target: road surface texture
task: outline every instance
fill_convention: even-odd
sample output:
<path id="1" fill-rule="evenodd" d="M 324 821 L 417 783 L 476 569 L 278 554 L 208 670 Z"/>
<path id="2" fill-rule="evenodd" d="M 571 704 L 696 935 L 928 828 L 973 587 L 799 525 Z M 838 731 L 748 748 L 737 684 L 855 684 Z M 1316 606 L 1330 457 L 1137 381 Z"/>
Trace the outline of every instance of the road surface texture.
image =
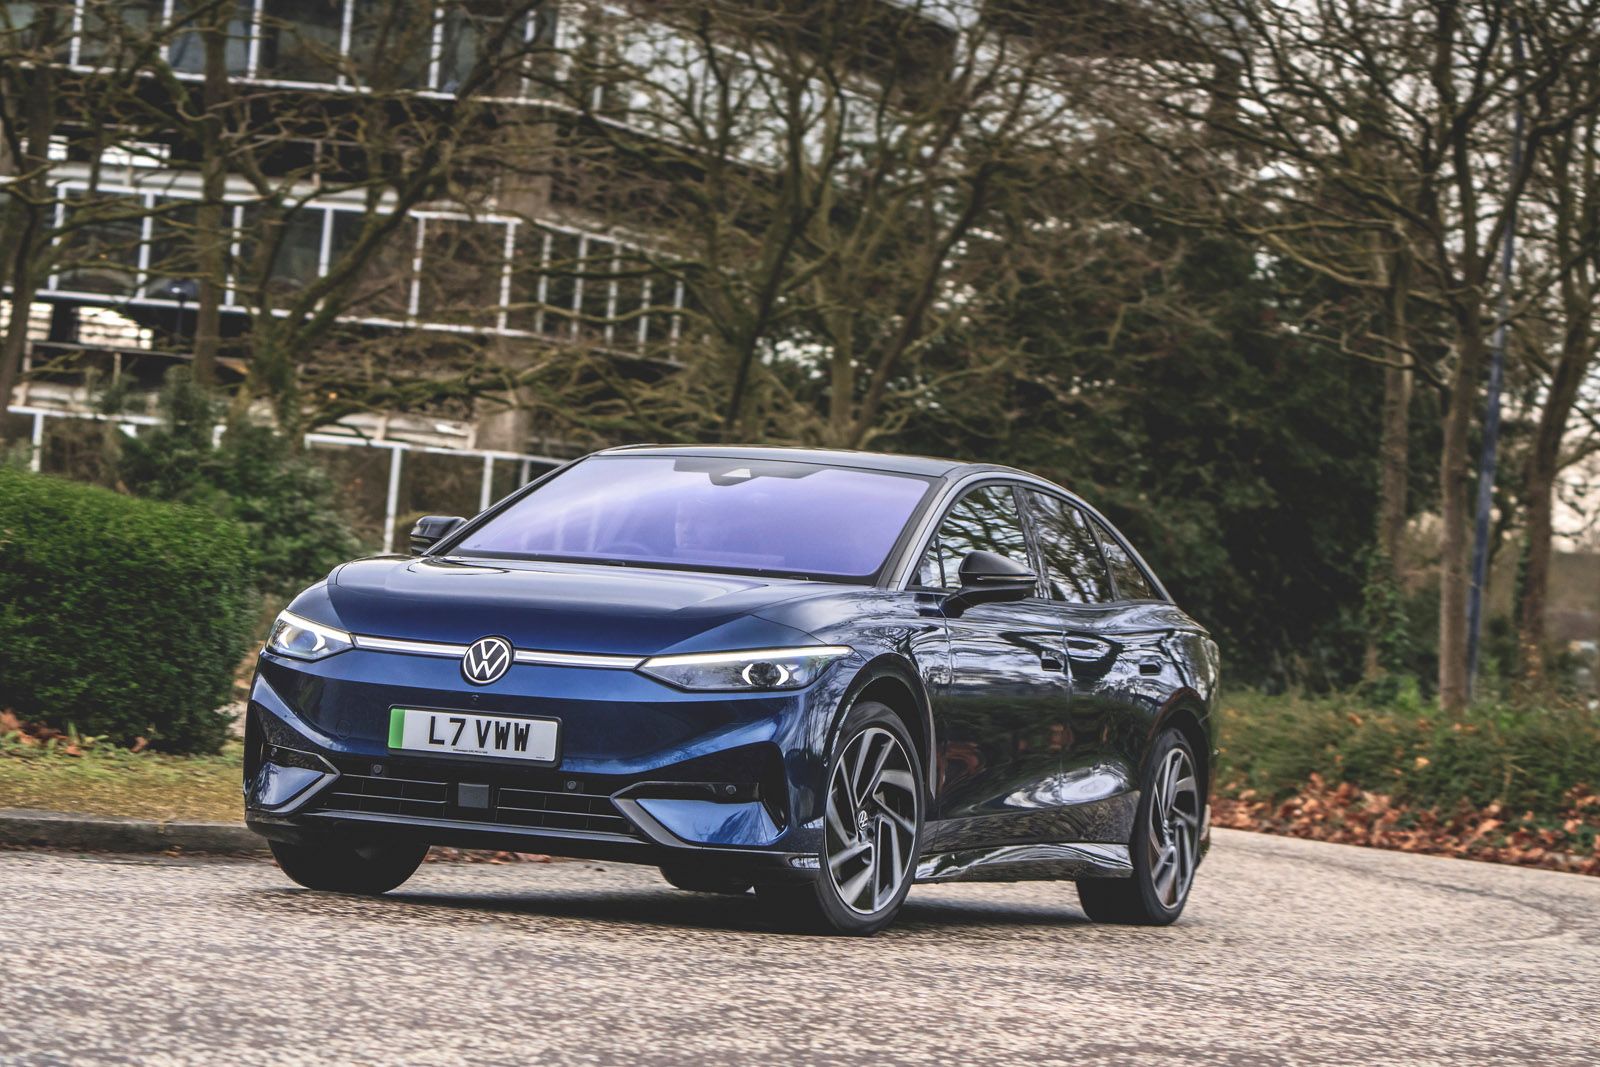
<path id="1" fill-rule="evenodd" d="M 507 865 L 431 864 L 388 899 L 345 898 L 298 889 L 265 861 L 0 851 L 0 1063 L 282 1064 L 989 1063 L 1307 1063 L 1594 1064 L 1600 1057 L 1600 879 L 1221 831 L 1182 922 L 1164 930 L 1089 925 L 1069 884 L 953 885 L 916 888 L 898 925 L 873 940 L 804 937 L 773 932 L 751 898 L 706 897 L 669 889 L 651 869 L 577 862 Z"/>

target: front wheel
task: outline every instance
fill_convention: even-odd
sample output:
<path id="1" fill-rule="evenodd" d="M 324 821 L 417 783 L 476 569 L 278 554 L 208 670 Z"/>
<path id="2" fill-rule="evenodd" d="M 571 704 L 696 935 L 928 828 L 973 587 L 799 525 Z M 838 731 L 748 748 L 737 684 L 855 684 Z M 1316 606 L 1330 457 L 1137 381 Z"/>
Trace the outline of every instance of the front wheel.
<path id="1" fill-rule="evenodd" d="M 811 883 L 757 885 L 757 896 L 783 921 L 814 932 L 872 935 L 891 923 L 901 907 L 913 879 L 922 830 L 924 785 L 923 771 L 903 723 L 888 706 L 865 700 L 850 710 L 831 761 L 825 805 L 824 836 L 817 877 Z"/>
<path id="2" fill-rule="evenodd" d="M 1167 925 L 1176 920 L 1184 908 L 1200 857 L 1199 838 L 1204 809 L 1194 753 L 1179 730 L 1168 730 L 1159 736 L 1150 753 L 1130 848 L 1134 877 L 1123 879 L 1086 878 L 1077 881 L 1079 899 L 1090 920 L 1141 925 Z"/>
<path id="3" fill-rule="evenodd" d="M 336 838 L 305 844 L 292 844 L 270 840 L 269 846 L 280 868 L 293 881 L 310 889 L 352 894 L 377 895 L 388 892 L 402 884 L 414 873 L 428 852 L 429 845 L 391 842 L 355 842 Z"/>

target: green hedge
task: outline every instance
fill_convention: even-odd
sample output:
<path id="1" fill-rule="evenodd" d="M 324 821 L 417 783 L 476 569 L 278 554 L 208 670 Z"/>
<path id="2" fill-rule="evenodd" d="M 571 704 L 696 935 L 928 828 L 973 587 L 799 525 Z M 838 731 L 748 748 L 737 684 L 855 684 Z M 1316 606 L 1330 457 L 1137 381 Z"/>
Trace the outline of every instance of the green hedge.
<path id="1" fill-rule="evenodd" d="M 1282 798 L 1300 789 L 1314 772 L 1331 784 L 1345 782 L 1419 806 L 1450 810 L 1463 802 L 1480 810 L 1497 801 L 1516 814 L 1531 810 L 1537 817 L 1552 818 L 1571 806 L 1566 795 L 1579 784 L 1600 789 L 1600 712 L 1577 705 L 1520 708 L 1479 704 L 1453 719 L 1410 695 L 1387 706 L 1373 706 L 1357 694 L 1271 696 L 1245 691 L 1228 694 L 1221 703 L 1220 740 L 1222 763 L 1218 779 L 1227 793 L 1249 788 L 1264 798 Z"/>
<path id="2" fill-rule="evenodd" d="M 233 673 L 244 652 L 256 608 L 245 532 L 239 524 L 199 509 L 138 499 L 91 486 L 0 468 L 0 708 L 11 706 L 20 716 L 125 744 L 142 735 L 156 748 L 182 752 L 216 751 L 226 737 L 227 721 L 214 710 L 228 699 Z"/>

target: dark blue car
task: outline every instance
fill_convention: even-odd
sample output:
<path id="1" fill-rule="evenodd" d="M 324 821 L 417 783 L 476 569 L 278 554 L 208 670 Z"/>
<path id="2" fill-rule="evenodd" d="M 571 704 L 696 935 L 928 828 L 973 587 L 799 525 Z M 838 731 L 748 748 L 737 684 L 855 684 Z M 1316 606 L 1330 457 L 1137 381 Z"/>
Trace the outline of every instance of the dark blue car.
<path id="1" fill-rule="evenodd" d="M 245 785 L 249 826 L 267 837 L 284 872 L 311 889 L 380 894 L 405 882 L 433 843 L 651 863 L 683 890 L 757 894 L 782 924 L 868 934 L 891 922 L 913 881 L 1072 879 L 1091 918 L 1165 924 L 1180 914 L 1209 837 L 1208 801 L 1218 669 L 1215 645 L 1103 517 L 1061 487 L 1010 468 L 915 457 L 768 448 L 650 446 L 602 451 L 548 474 L 471 520 L 430 516 L 412 532 L 413 554 L 351 561 L 299 595 L 274 625 L 248 703 Z"/>

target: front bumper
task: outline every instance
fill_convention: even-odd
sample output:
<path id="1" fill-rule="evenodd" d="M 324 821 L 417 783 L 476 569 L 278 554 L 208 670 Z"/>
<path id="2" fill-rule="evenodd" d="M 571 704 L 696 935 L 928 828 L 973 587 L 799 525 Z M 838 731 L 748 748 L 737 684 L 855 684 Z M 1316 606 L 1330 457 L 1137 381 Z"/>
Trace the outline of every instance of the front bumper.
<path id="1" fill-rule="evenodd" d="M 760 868 L 776 878 L 813 878 L 821 833 L 820 795 L 828 731 L 851 670 L 843 660 L 805 691 L 779 694 L 686 693 L 630 671 L 518 664 L 493 686 L 477 690 L 463 683 L 455 660 L 356 649 L 310 664 L 263 652 L 248 703 L 244 785 L 248 826 L 269 838 L 292 841 L 328 834 L 383 835 L 446 845 L 513 850 L 657 864 L 694 852 L 707 863 Z M 388 748 L 388 710 L 394 706 L 457 708 L 478 713 L 547 716 L 561 720 L 561 758 L 554 767 L 467 756 L 416 754 Z"/>

